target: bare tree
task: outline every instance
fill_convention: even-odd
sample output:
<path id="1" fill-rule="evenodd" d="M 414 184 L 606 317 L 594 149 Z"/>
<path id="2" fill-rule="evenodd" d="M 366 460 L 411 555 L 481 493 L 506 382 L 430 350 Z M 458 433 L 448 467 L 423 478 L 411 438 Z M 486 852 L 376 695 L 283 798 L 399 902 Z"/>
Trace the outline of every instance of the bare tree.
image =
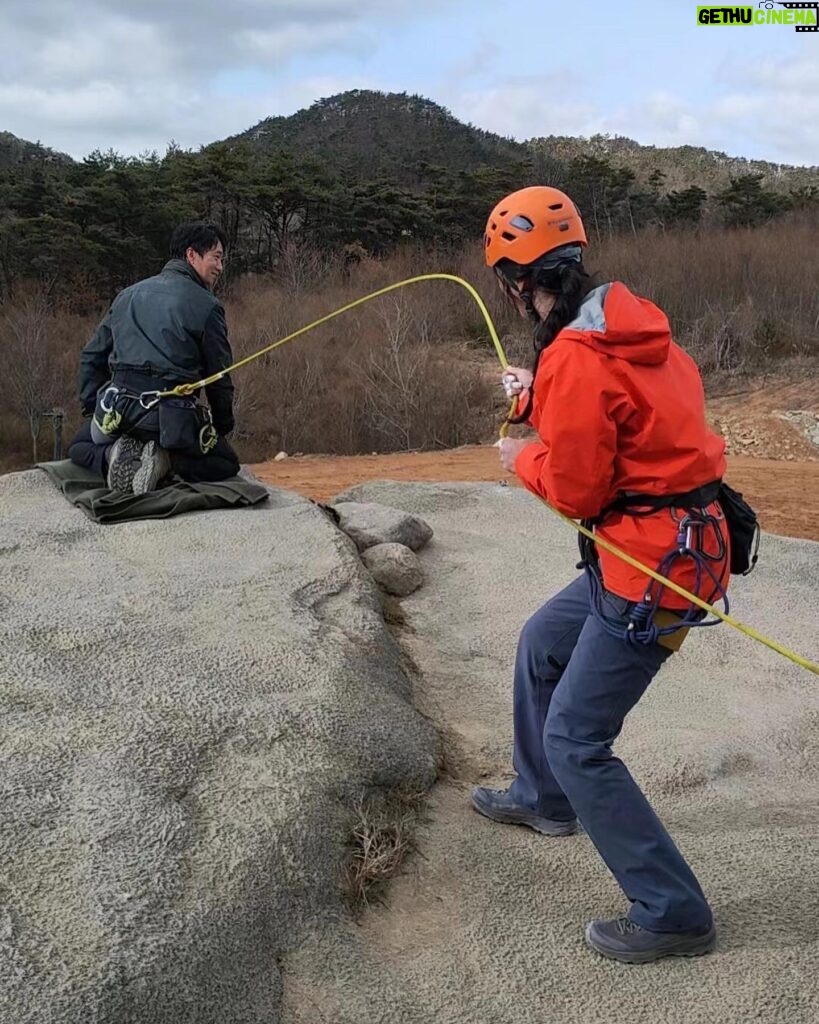
<path id="1" fill-rule="evenodd" d="M 38 462 L 38 442 L 43 414 L 51 408 L 57 397 L 57 376 L 49 341 L 49 302 L 45 288 L 38 287 L 19 298 L 5 313 L 0 321 L 0 331 L 2 335 L 3 373 L 11 406 L 28 424 L 32 441 L 32 462 Z"/>
<path id="2" fill-rule="evenodd" d="M 289 237 L 281 246 L 275 272 L 290 299 L 297 299 L 306 291 L 313 291 L 337 272 L 337 260 L 331 255 L 323 252 L 296 238 Z"/>
<path id="3" fill-rule="evenodd" d="M 380 304 L 378 314 L 383 324 L 384 344 L 379 348 L 373 349 L 361 371 L 367 383 L 365 407 L 374 431 L 383 436 L 390 446 L 398 445 L 406 451 L 423 443 L 425 431 L 424 417 L 420 415 L 425 398 L 426 372 L 430 355 L 429 344 L 423 340 L 416 340 L 418 328 L 410 305 L 404 297 L 395 297 Z M 426 335 L 428 326 L 425 322 L 421 327 L 421 333 Z"/>
<path id="4" fill-rule="evenodd" d="M 301 446 L 306 429 L 310 426 L 311 412 L 322 376 L 319 359 L 303 350 L 291 348 L 286 351 L 275 352 L 264 358 L 270 369 L 266 381 L 266 395 L 268 406 L 268 416 L 277 437 L 279 447 L 287 453 Z"/>

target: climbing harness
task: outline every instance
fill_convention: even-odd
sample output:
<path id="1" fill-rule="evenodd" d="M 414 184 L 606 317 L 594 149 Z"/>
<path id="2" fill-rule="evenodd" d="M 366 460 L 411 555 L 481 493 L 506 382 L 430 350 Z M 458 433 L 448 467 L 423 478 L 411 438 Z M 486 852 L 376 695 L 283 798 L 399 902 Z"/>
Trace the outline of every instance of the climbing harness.
<path id="1" fill-rule="evenodd" d="M 707 598 L 707 604 L 721 603 L 726 614 L 730 608 L 724 580 L 728 567 L 732 573 L 749 573 L 749 558 L 743 538 L 737 537 L 734 551 L 735 530 L 726 522 L 731 543 L 730 558 L 720 525 L 727 520 L 726 513 L 714 503 L 720 501 L 724 486 L 723 481 L 716 481 L 685 493 L 659 496 L 653 495 L 623 494 L 612 502 L 593 520 L 583 520 L 589 530 L 602 527 L 613 512 L 640 518 L 666 510 L 677 527 L 676 544 L 655 568 L 659 576 L 669 577 L 673 568 L 688 563 L 693 567 L 695 581 L 693 590 L 700 594 L 709 580 L 713 586 Z M 594 613 L 607 632 L 633 643 L 659 643 L 677 650 L 690 629 L 717 625 L 721 620 L 717 616 L 710 618 L 691 604 L 684 612 L 672 613 L 661 606 L 665 585 L 651 580 L 642 601 L 631 604 L 628 626 L 606 615 L 604 604 L 605 593 L 594 543 L 580 533 L 579 540 L 581 563 L 589 575 Z M 742 503 L 755 528 L 754 538 L 758 549 L 758 526 L 755 515 L 747 504 Z M 680 632 L 679 642 L 672 642 L 669 638 Z M 742 496 L 732 492 L 740 502 Z"/>
<path id="2" fill-rule="evenodd" d="M 720 527 L 724 517 L 722 512 L 710 512 L 706 506 L 690 507 L 674 503 L 668 507 L 668 513 L 677 527 L 676 544 L 657 565 L 657 575 L 663 578 L 670 577 L 672 569 L 689 562 L 694 568 L 694 593 L 701 593 L 710 580 L 712 588 L 706 601 L 710 605 L 720 601 L 727 615 L 729 608 L 728 596 L 722 578 L 725 574 L 728 552 Z M 664 583 L 651 580 L 642 600 L 631 605 L 626 626 L 606 614 L 604 606 L 605 592 L 596 556 L 592 551 L 593 546 L 580 534 L 582 564 L 589 576 L 593 610 L 597 619 L 609 634 L 632 643 L 653 644 L 663 642 L 677 632 L 720 624 L 721 619 L 715 616 L 709 619 L 694 604 L 678 614 L 662 616 L 662 597 L 666 588 Z M 708 550 L 708 538 L 713 541 L 714 550 Z"/>
<path id="3" fill-rule="evenodd" d="M 483 316 L 502 369 L 506 370 L 509 365 L 505 352 L 490 314 L 481 296 L 471 284 L 458 276 L 444 273 L 431 273 L 412 277 L 385 287 L 351 302 L 255 352 L 217 373 L 193 383 L 182 384 L 165 391 L 144 392 L 149 401 L 186 396 L 223 378 L 228 374 L 343 314 L 365 303 L 414 283 L 438 280 L 453 282 L 465 288 L 474 300 Z M 670 568 L 665 559 L 656 570 L 646 566 L 604 538 L 585 522 L 577 522 L 561 512 L 544 499 L 539 499 L 588 541 L 613 555 L 640 572 L 662 587 L 684 598 L 689 604 L 714 617 L 814 674 L 819 675 L 819 665 L 730 616 L 726 602 L 724 611 L 671 580 L 660 570 Z M 700 527 L 694 522 L 680 519 L 678 533 L 683 539 L 670 554 L 673 558 L 689 557 L 689 542 Z M 659 612 L 655 612 L 655 621 L 650 625 L 638 616 L 634 625 L 635 636 L 655 628 L 659 631 L 667 627 L 659 625 Z M 517 399 L 513 399 L 509 415 L 500 428 L 500 438 L 507 437 L 509 424 L 517 409 Z M 716 583 L 717 579 L 705 562 L 701 571 Z M 709 624 L 697 618 L 697 622 L 689 622 L 686 626 Z M 647 496 L 640 495 L 638 500 L 645 505 Z M 723 482 L 720 492 L 720 502 L 726 486 Z M 755 551 L 751 560 L 757 561 Z M 713 596 L 719 600 L 718 591 Z"/>
<path id="4" fill-rule="evenodd" d="M 120 383 L 111 382 L 100 390 L 93 419 L 100 432 L 113 439 L 125 430 L 138 436 L 140 429 L 158 433 L 159 443 L 162 448 L 172 451 L 199 451 L 206 455 L 216 446 L 218 439 L 209 408 L 197 402 L 193 397 L 172 395 L 167 397 L 159 390 L 140 391 L 137 387 L 127 387 Z"/>

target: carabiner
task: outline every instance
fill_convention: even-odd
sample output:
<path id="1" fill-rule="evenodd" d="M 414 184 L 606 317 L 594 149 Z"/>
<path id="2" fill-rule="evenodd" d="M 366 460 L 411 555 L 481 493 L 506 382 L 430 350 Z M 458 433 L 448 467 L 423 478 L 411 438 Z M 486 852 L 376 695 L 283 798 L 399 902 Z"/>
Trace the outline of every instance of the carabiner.
<path id="1" fill-rule="evenodd" d="M 147 391 L 140 394 L 139 399 L 140 406 L 146 410 L 149 410 L 159 403 L 161 394 L 158 390 L 156 391 Z M 149 399 L 147 402 L 145 398 Z"/>
<path id="2" fill-rule="evenodd" d="M 120 393 L 120 390 L 117 386 L 109 385 L 104 392 L 100 400 L 100 407 L 104 413 L 110 413 L 114 411 L 114 406 Z M 110 394 L 114 394 L 113 405 L 108 404 L 108 397 Z"/>

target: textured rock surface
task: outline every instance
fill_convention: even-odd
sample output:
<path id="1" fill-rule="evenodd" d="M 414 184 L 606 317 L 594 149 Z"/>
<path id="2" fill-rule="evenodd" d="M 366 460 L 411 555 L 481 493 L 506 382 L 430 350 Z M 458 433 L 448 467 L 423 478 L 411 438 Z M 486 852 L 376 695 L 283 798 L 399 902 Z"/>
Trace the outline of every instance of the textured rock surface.
<path id="1" fill-rule="evenodd" d="M 383 624 L 379 594 L 351 543 L 314 504 L 274 489 L 266 506 L 100 528 L 63 500 L 40 470 L 0 477 L 0 1022 L 13 1024 L 270 1024 L 280 1019 L 280 958 L 318 925 L 342 914 L 337 880 L 358 799 L 369 787 L 428 786 L 433 777 L 438 736 L 414 709 L 404 660 Z"/>
<path id="2" fill-rule="evenodd" d="M 471 784 L 508 784 L 511 731 L 511 671 L 518 630 L 529 614 L 575 574 L 576 536 L 524 491 L 492 485 L 371 484 L 346 493 L 347 500 L 388 504 L 430 521 L 437 541 L 420 554 L 426 584 L 403 602 L 405 645 L 424 677 L 411 683 L 380 619 L 377 592 L 349 541 L 315 505 L 276 491 L 270 507 L 100 528 L 69 507 L 38 472 L 0 478 L 0 1019 L 3 1024 L 216 1024 L 430 1024 L 517 1024 L 522 1020 L 585 1024 L 711 1024 L 715 1021 L 815 1024 L 819 993 L 819 795 L 819 693 L 815 678 L 724 626 L 692 637 L 664 669 L 628 722 L 617 747 L 695 868 L 717 912 L 720 948 L 708 958 L 631 968 L 596 957 L 583 946 L 582 926 L 591 915 L 621 913 L 623 898 L 584 834 L 556 841 L 482 819 L 467 804 Z M 354 801 L 365 786 L 429 781 L 436 738 L 409 701 L 447 733 L 446 779 L 433 788 L 430 816 L 405 875 L 354 925 L 338 906 L 335 879 Z M 767 536 L 759 570 L 733 585 L 737 617 L 817 660 L 816 602 L 819 544 Z"/>
<path id="3" fill-rule="evenodd" d="M 717 953 L 696 961 L 669 961 L 633 968 L 607 961 L 584 948 L 583 926 L 590 917 L 623 913 L 626 902 L 585 835 L 549 840 L 526 829 L 493 824 L 468 806 L 472 784 L 508 786 L 510 772 L 512 668 L 518 632 L 528 615 L 575 575 L 576 535 L 525 491 L 495 485 L 372 484 L 345 491 L 344 499 L 383 502 L 427 519 L 435 530 L 435 544 L 421 554 L 426 584 L 402 603 L 407 629 L 403 640 L 422 674 L 415 700 L 445 734 L 447 778 L 433 788 L 430 820 L 418 839 L 419 855 L 390 891 L 386 906 L 376 906 L 356 927 L 345 924 L 314 935 L 285 962 L 285 1018 L 288 1024 L 383 1022 L 406 1024 L 518 1024 L 523 1021 L 569 1024 L 711 1024 L 715 1021 L 816 1024 L 819 999 L 819 691 L 816 678 L 723 625 L 692 637 L 664 668 L 632 716 L 616 746 L 694 867 L 715 909 L 720 937 Z M 739 618 L 819 661 L 815 588 L 819 573 L 819 544 L 764 536 L 761 565 L 751 577 L 734 581 L 732 610 Z"/>
<path id="4" fill-rule="evenodd" d="M 395 596 L 404 597 L 414 592 L 423 583 L 423 574 L 418 556 L 409 548 L 402 544 L 389 543 L 376 545 L 362 552 L 362 561 L 380 587 Z"/>
<path id="5" fill-rule="evenodd" d="M 344 500 L 332 503 L 340 517 L 340 527 L 353 539 L 360 552 L 378 544 L 393 543 L 403 544 L 414 551 L 420 551 L 431 539 L 433 531 L 423 519 L 383 504 L 370 502 L 357 502 Z"/>

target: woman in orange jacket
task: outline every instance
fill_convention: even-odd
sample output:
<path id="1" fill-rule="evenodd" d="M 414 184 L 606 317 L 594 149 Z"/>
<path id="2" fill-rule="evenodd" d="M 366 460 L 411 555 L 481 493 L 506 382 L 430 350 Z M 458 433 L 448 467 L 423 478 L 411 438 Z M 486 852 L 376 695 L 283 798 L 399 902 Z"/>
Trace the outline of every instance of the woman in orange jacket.
<path id="1" fill-rule="evenodd" d="M 695 362 L 671 339 L 668 320 L 661 310 L 617 281 L 596 287 L 582 265 L 586 236 L 579 213 L 569 196 L 555 189 L 538 185 L 506 196 L 489 215 L 485 237 L 485 258 L 508 297 L 534 323 L 535 368 L 510 368 L 503 374 L 507 395 L 518 398 L 518 422 L 526 422 L 537 432 L 537 440 L 504 439 L 500 444 L 502 464 L 529 489 L 568 516 L 592 523 L 596 534 L 709 602 L 725 597 L 729 572 L 729 538 L 716 493 L 725 468 L 724 442 L 707 428 L 702 383 Z M 627 716 L 689 627 L 703 625 L 699 610 L 608 552 L 585 545 L 585 572 L 532 616 L 521 632 L 514 675 L 514 781 L 507 791 L 478 787 L 471 794 L 476 810 L 497 822 L 523 824 L 551 837 L 571 835 L 581 823 L 631 903 L 627 916 L 590 922 L 585 932 L 588 944 L 617 961 L 641 963 L 672 955 L 695 956 L 714 948 L 715 934 L 711 910 L 695 877 L 612 746 Z"/>

